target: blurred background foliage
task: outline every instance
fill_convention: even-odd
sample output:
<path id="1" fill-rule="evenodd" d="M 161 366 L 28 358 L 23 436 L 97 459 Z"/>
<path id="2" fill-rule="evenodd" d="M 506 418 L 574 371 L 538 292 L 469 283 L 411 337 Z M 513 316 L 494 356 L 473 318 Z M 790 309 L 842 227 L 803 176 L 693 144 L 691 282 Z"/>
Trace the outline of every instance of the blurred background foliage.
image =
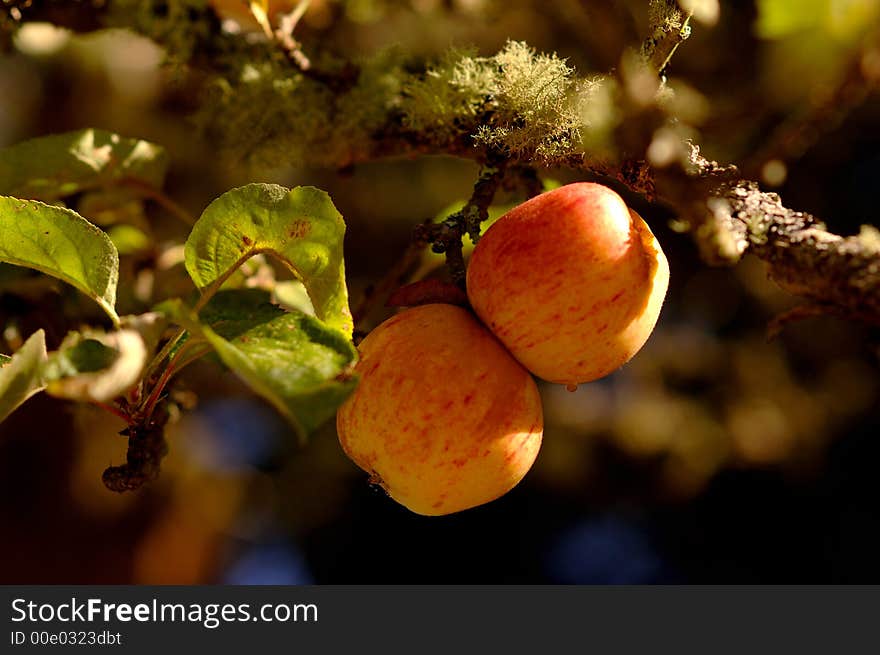
<path id="1" fill-rule="evenodd" d="M 570 393 L 560 386 L 542 385 L 546 417 L 545 440 L 535 468 L 513 492 L 489 505 L 445 518 L 420 518 L 385 498 L 343 454 L 330 423 L 301 448 L 278 415 L 210 361 L 193 365 L 175 387 L 176 401 L 187 409 L 168 429 L 169 452 L 159 481 L 136 493 L 115 495 L 101 485 L 102 469 L 124 459 L 123 424 L 96 409 L 38 395 L 0 426 L 0 582 L 59 583 L 428 583 L 875 582 L 880 581 L 880 515 L 875 479 L 880 448 L 878 330 L 825 316 L 788 324 L 774 340 L 767 337 L 768 322 L 797 303 L 767 280 L 762 263 L 749 257 L 734 268 L 706 268 L 689 237 L 670 230 L 667 210 L 637 203 L 671 260 L 671 287 L 657 330 L 641 353 L 621 371 Z M 876 179 L 880 172 L 880 96 L 871 90 L 849 112 L 815 121 L 856 60 L 863 70 L 880 71 L 879 51 L 864 48 L 864 36 L 877 29 L 880 5 L 876 0 L 730 0 L 695 26 L 668 71 L 684 128 L 710 158 L 742 164 L 781 194 L 787 206 L 815 213 L 839 234 L 856 234 L 861 223 L 876 223 Z M 277 165 L 256 169 L 218 159 L 215 144 L 199 138 L 190 117 L 198 105 L 198 81 L 178 67 L 165 67 L 162 49 L 123 30 L 77 35 L 35 23 L 18 33 L 14 51 L 0 58 L 0 147 L 31 137 L 90 125 L 166 145 L 173 160 L 166 193 L 194 216 L 224 190 L 253 180 L 326 188 L 347 221 L 347 267 L 353 304 L 400 258 L 413 227 L 468 196 L 478 168 L 472 162 L 445 157 L 378 161 L 338 171 Z M 453 44 L 493 56 L 510 38 L 563 58 L 583 75 L 614 69 L 647 28 L 646 2 L 605 0 L 313 0 L 302 21 L 307 35 L 334 50 L 357 57 L 393 46 L 416 56 L 439 57 Z M 120 312 L 144 311 L 155 297 L 188 293 L 180 246 L 187 229 L 158 204 L 119 208 L 101 222 L 113 226 L 123 253 Z M 73 292 L 43 277 L 7 267 L 0 270 L 0 351 L 9 352 L 40 326 L 55 344 L 67 330 L 96 316 Z M 258 29 L 238 1 L 222 0 L 228 29 Z M 281 272 L 254 260 L 244 274 L 251 286 L 264 286 Z M 568 171 L 544 171 L 541 175 L 564 183 L 575 179 Z M 767 155 L 768 142 L 788 145 Z M 370 315 L 373 325 L 391 310 Z M 498 205 L 518 200 L 501 194 Z"/>

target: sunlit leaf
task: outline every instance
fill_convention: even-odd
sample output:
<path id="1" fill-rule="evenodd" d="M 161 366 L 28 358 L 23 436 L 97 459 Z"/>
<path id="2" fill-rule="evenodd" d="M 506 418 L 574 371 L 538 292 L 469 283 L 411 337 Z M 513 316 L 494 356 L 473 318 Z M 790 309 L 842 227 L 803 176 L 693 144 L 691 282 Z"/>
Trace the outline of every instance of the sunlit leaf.
<path id="1" fill-rule="evenodd" d="M 0 196 L 0 261 L 35 269 L 69 283 L 93 298 L 117 324 L 119 319 L 114 308 L 118 275 L 118 252 L 106 234 L 73 211 L 40 202 Z"/>
<path id="2" fill-rule="evenodd" d="M 65 339 L 58 351 L 50 353 L 44 369 L 44 377 L 47 383 L 47 393 L 59 397 L 77 400 L 107 402 L 129 390 L 139 380 L 147 360 L 147 351 L 143 339 L 137 331 L 128 329 L 107 333 L 91 332 L 86 334 L 70 333 Z"/>
<path id="3" fill-rule="evenodd" d="M 51 201 L 87 190 L 108 186 L 124 181 L 156 188 L 162 187 L 168 164 L 168 159 L 163 147 L 138 139 L 126 138 L 103 130 L 85 129 L 77 131 L 35 138 L 0 150 L 0 194 L 38 200 Z"/>
<path id="4" fill-rule="evenodd" d="M 181 321 L 210 343 L 223 363 L 236 373 L 250 388 L 269 402 L 285 416 L 302 438 L 333 416 L 337 408 L 353 390 L 357 382 L 351 371 L 357 356 L 356 350 L 345 334 L 327 326 L 317 319 L 299 312 L 287 312 L 269 302 L 270 295 L 259 289 L 221 291 L 199 315 L 200 326 L 185 318 Z M 179 307 L 171 312 L 180 315 Z"/>
<path id="5" fill-rule="evenodd" d="M 193 228 L 185 247 L 186 267 L 198 288 L 217 287 L 245 261 L 257 253 L 268 253 L 287 265 L 304 284 L 318 317 L 327 325 L 350 335 L 353 328 L 346 287 L 343 254 L 344 221 L 326 193 L 313 187 L 297 187 L 292 190 L 273 184 L 251 184 L 225 193 L 209 205 Z"/>
<path id="6" fill-rule="evenodd" d="M 44 388 L 42 376 L 42 368 L 47 358 L 45 342 L 45 336 L 42 329 L 32 334 L 12 357 L 7 359 L 0 370 L 0 422 L 30 397 Z"/>

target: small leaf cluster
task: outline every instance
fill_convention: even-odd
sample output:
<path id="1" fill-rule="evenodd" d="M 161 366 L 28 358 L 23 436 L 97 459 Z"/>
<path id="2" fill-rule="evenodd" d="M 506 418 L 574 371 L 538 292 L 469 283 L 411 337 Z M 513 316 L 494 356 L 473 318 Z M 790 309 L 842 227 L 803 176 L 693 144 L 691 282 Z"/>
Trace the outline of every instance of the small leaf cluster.
<path id="1" fill-rule="evenodd" d="M 343 257 L 344 221 L 326 193 L 313 187 L 286 188 L 270 184 L 251 184 L 226 192 L 208 206 L 193 227 L 184 245 L 186 269 L 198 293 L 196 299 L 167 298 L 144 314 L 121 316 L 115 311 L 120 254 L 106 232 L 73 209 L 42 201 L 83 206 L 82 199 L 95 192 L 138 200 L 138 193 L 162 183 L 167 163 L 164 150 L 154 144 L 94 130 L 41 137 L 0 151 L 0 263 L 33 269 L 68 283 L 94 300 L 110 318 L 111 330 L 99 325 L 68 333 L 56 350 L 48 352 L 44 330 L 35 331 L 15 353 L 0 360 L 0 420 L 40 390 L 67 399 L 100 404 L 127 421 L 126 435 L 160 431 L 167 414 L 161 407 L 170 377 L 210 352 L 287 418 L 301 439 L 331 417 L 357 384 L 351 370 L 356 360 Z M 254 256 L 274 257 L 294 274 L 306 297 L 282 307 L 275 303 L 267 290 L 243 288 L 237 271 Z M 112 490 L 127 490 L 155 476 L 157 468 L 148 472 L 117 466 L 109 477 Z M 162 439 L 154 441 L 159 449 L 147 459 L 155 464 L 164 452 Z"/>

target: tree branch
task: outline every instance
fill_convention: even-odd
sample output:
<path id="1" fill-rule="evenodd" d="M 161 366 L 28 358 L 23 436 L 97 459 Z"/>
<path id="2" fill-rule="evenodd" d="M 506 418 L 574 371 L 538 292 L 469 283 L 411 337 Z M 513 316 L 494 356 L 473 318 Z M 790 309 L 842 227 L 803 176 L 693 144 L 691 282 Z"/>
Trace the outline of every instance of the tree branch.
<path id="1" fill-rule="evenodd" d="M 651 0 L 649 7 L 649 20 L 652 28 L 652 32 L 642 45 L 640 54 L 649 65 L 662 76 L 671 58 L 680 44 L 690 36 L 691 30 L 689 23 L 690 14 L 683 12 L 675 0 Z"/>
<path id="2" fill-rule="evenodd" d="M 287 57 L 279 64 L 277 47 L 236 45 L 232 36 L 214 29 L 218 21 L 208 9 L 193 12 L 191 26 L 170 23 L 159 15 L 164 2 L 141 2 L 129 25 L 170 48 L 175 54 L 224 74 L 235 66 L 231 51 L 262 58 L 281 77 L 300 75 L 323 88 L 291 86 L 295 91 L 275 91 L 273 83 L 256 89 L 255 93 L 288 95 L 239 96 L 236 87 L 229 96 L 242 98 L 244 110 L 257 104 L 261 113 L 270 105 L 280 114 L 278 124 L 259 137 L 273 143 L 280 131 L 297 129 L 284 108 L 293 107 L 298 114 L 314 110 L 323 128 L 301 137 L 314 139 L 315 133 L 344 146 L 337 151 L 309 141 L 307 151 L 316 162 L 344 167 L 367 160 L 396 155 L 449 154 L 475 159 L 486 166 L 466 207 L 441 223 L 416 227 L 414 243 L 433 244 L 434 249 L 445 253 L 454 280 L 462 285 L 465 273 L 460 241 L 465 233 L 477 238 L 480 224 L 507 168 L 563 166 L 583 173 L 613 178 L 648 198 L 668 203 L 679 213 L 681 223 L 693 232 L 705 260 L 712 264 L 734 264 L 747 250 L 768 264 L 770 276 L 785 288 L 837 313 L 880 325 L 880 245 L 876 230 L 866 229 L 858 236 L 845 237 L 828 232 L 818 218 L 784 207 L 777 195 L 760 191 L 758 183 L 742 178 L 736 168 L 707 161 L 693 145 L 681 163 L 658 169 L 645 163 L 646 142 L 669 117 L 659 106 L 641 106 L 624 113 L 615 132 L 623 161 L 601 160 L 582 150 L 577 125 L 561 125 L 558 121 L 573 116 L 566 102 L 572 92 L 591 88 L 585 80 L 564 80 L 571 71 L 558 61 L 531 59 L 514 89 L 527 92 L 535 80 L 527 76 L 550 65 L 556 72 L 541 79 L 541 102 L 555 111 L 542 116 L 546 123 L 528 118 L 503 93 L 480 96 L 478 104 L 450 79 L 449 116 L 421 116 L 426 127 L 417 128 L 399 107 L 419 74 L 400 68 L 401 88 L 359 85 L 365 74 L 362 68 L 340 65 L 328 74 L 303 71 Z M 642 46 L 641 55 L 661 77 L 674 51 L 689 36 L 688 17 L 673 0 L 651 0 L 652 33 Z M 71 3 L 76 15 L 57 20 L 89 27 L 111 15 L 115 25 L 136 5 L 119 0 Z M 865 79 L 877 80 L 876 57 L 853 72 L 853 84 L 843 85 L 847 98 L 857 96 Z M 492 59 L 471 58 L 469 63 L 485 74 L 508 75 L 524 62 L 517 60 L 509 67 Z M 15 2 L 22 20 L 46 14 L 40 10 L 55 3 Z M 494 129 L 500 144 L 477 140 L 482 127 Z M 365 131 L 362 119 L 345 124 L 354 109 L 363 112 L 370 128 Z M 522 142 L 526 138 L 541 138 L 540 144 Z M 446 75 L 456 64 L 447 62 Z M 425 100 L 428 111 L 436 106 Z M 627 102 L 618 98 L 624 111 Z"/>
<path id="3" fill-rule="evenodd" d="M 734 263 L 747 251 L 767 263 L 769 276 L 790 293 L 804 297 L 832 313 L 880 325 L 880 232 L 866 225 L 858 236 L 845 237 L 829 232 L 821 221 L 810 214 L 786 208 L 777 194 L 760 191 L 758 183 L 740 178 L 736 167 L 723 167 L 702 157 L 697 147 L 692 145 L 689 171 L 680 168 L 657 173 L 658 195 L 675 207 L 700 244 L 703 257 L 711 263 Z"/>

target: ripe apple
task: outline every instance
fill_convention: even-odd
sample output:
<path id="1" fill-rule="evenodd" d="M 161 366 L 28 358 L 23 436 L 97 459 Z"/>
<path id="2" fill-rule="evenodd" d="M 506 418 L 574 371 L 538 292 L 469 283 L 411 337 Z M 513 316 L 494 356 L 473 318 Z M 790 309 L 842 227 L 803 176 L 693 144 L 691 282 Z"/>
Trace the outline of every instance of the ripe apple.
<path id="1" fill-rule="evenodd" d="M 355 371 L 361 376 L 356 390 L 337 412 L 337 429 L 344 452 L 394 499 L 415 513 L 426 515 L 446 515 L 492 501 L 512 489 L 532 467 L 542 440 L 543 422 L 541 401 L 533 378 L 468 311 L 455 305 L 429 304 L 409 309 L 385 321 L 368 335 L 359 346 L 360 358 Z"/>
<path id="2" fill-rule="evenodd" d="M 646 223 L 610 188 L 594 183 L 574 183 L 539 195 L 511 210 L 490 227 L 475 248 L 467 272 L 467 294 L 475 312 L 518 361 L 537 376 L 552 382 L 574 385 L 601 378 L 628 362 L 645 343 L 656 323 L 668 287 L 669 271 L 667 259 Z"/>

